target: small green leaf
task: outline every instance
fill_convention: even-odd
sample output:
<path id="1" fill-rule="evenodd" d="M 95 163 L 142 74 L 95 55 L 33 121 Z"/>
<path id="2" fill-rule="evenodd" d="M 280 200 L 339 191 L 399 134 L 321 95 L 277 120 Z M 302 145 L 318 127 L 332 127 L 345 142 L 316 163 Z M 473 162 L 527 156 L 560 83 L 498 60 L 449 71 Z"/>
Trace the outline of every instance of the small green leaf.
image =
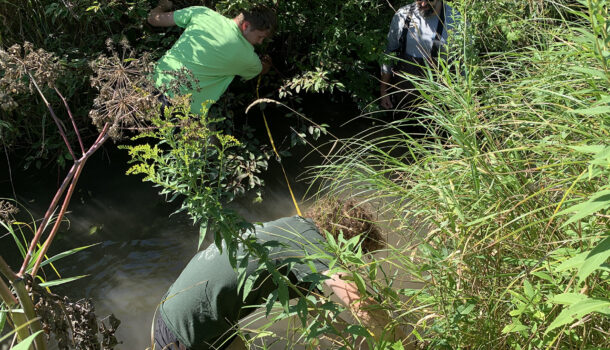
<path id="1" fill-rule="evenodd" d="M 589 108 L 581 109 L 576 109 L 571 111 L 571 114 L 572 113 L 591 116 L 598 115 L 606 115 L 610 114 L 610 106 L 598 106 Z"/>
<path id="2" fill-rule="evenodd" d="M 364 295 L 368 292 L 366 290 L 366 286 L 364 280 L 357 272 L 353 273 L 353 278 L 356 285 L 359 291 L 362 295 Z"/>
<path id="3" fill-rule="evenodd" d="M 571 305 L 582 301 L 587 299 L 587 296 L 583 294 L 577 293 L 564 293 L 556 295 L 554 297 L 550 299 L 550 301 L 556 304 Z"/>
<path id="4" fill-rule="evenodd" d="M 551 282 L 553 282 L 553 278 L 549 275 L 546 273 L 541 272 L 537 271 L 531 273 L 532 275 L 544 280 Z"/>
<path id="5" fill-rule="evenodd" d="M 574 268 L 578 268 L 582 265 L 585 260 L 585 259 L 589 252 L 588 251 L 577 254 L 576 256 L 572 257 L 569 259 L 560 264 L 556 269 L 555 267 L 555 271 L 560 272 L 568 270 Z"/>
<path id="6" fill-rule="evenodd" d="M 284 281 L 281 281 L 278 286 L 278 298 L 280 302 L 284 308 L 286 312 L 288 312 L 289 300 L 289 296 L 288 289 Z"/>
<path id="7" fill-rule="evenodd" d="M 348 333 L 355 335 L 364 337 L 368 337 L 371 336 L 371 335 L 367 329 L 359 325 L 351 325 L 347 327 L 346 327 L 345 331 Z"/>
<path id="8" fill-rule="evenodd" d="M 41 330 L 29 336 L 14 347 L 13 346 L 12 350 L 29 350 L 32 345 L 36 337 L 42 333 L 43 331 Z"/>
<path id="9" fill-rule="evenodd" d="M 585 217 L 610 207 L 610 190 L 604 190 L 596 193 L 588 200 L 586 202 L 575 205 L 564 210 L 558 213 L 558 215 L 564 215 L 570 213 L 574 213 L 574 215 L 562 225 L 565 226 L 569 224 L 577 221 Z"/>
<path id="10" fill-rule="evenodd" d="M 509 333 L 514 332 L 528 331 L 529 329 L 530 328 L 522 324 L 517 321 L 514 322 L 516 323 L 512 323 L 506 326 L 502 329 L 502 333 L 505 334 Z"/>
<path id="11" fill-rule="evenodd" d="M 533 299 L 535 293 L 533 288 L 530 282 L 526 280 L 524 282 L 524 290 L 525 294 L 530 300 Z"/>

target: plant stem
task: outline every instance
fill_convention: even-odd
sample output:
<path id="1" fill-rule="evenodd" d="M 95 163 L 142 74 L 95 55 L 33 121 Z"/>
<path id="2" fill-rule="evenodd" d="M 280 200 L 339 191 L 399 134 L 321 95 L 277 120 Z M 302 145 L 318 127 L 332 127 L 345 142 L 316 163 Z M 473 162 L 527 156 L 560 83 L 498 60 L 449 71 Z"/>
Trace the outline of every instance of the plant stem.
<path id="1" fill-rule="evenodd" d="M 85 150 L 82 139 L 70 108 L 65 98 L 56 87 L 55 90 L 56 92 L 63 102 L 68 114 L 75 132 L 77 136 L 81 150 L 81 153 L 84 154 Z"/>
<path id="2" fill-rule="evenodd" d="M 20 270 L 17 275 L 22 277 L 25 273 L 28 265 L 33 255 L 37 245 L 43 233 L 45 228 L 63 195 L 64 192 L 68 186 L 72 181 L 72 179 L 76 171 L 76 167 L 74 164 L 64 179 L 62 184 L 56 193 L 41 223 L 38 228 L 36 233 L 30 244 L 28 251 L 21 266 Z"/>
<path id="3" fill-rule="evenodd" d="M 18 338 L 20 341 L 27 338 L 29 334 L 27 327 L 18 327 L 28 322 L 23 313 L 17 312 L 13 313 L 11 309 L 18 308 L 19 302 L 14 296 L 4 281 L 5 280 L 0 279 L 0 296 L 4 302 L 7 306 L 10 317 L 13 323 L 14 327 L 17 331 Z"/>
<path id="4" fill-rule="evenodd" d="M 23 278 L 19 278 L 12 282 L 12 283 L 26 317 L 31 323 L 30 327 L 32 334 L 42 330 L 40 319 L 36 315 L 33 302 L 28 293 L 25 286 L 24 280 Z M 46 343 L 41 335 L 35 338 L 36 350 L 46 350 Z"/>

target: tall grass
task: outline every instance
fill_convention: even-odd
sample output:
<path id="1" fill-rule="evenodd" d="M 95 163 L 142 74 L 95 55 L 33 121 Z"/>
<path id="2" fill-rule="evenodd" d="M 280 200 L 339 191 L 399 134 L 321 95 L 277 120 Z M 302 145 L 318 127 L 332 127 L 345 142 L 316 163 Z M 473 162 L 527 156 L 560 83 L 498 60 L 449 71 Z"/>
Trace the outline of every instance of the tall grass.
<path id="1" fill-rule="evenodd" d="M 379 290 L 379 295 L 400 315 L 408 315 L 421 342 L 433 348 L 584 348 L 610 346 L 610 294 L 606 242 L 601 240 L 608 234 L 608 198 L 603 196 L 608 187 L 608 143 L 610 131 L 610 73 L 608 65 L 609 25 L 607 1 L 580 1 L 577 10 L 562 8 L 564 21 L 540 28 L 530 36 L 536 40 L 530 45 L 504 53 L 490 53 L 473 57 L 465 50 L 457 52 L 452 63 L 422 79 L 412 78 L 422 97 L 418 110 L 399 121 L 368 130 L 365 136 L 345 140 L 343 148 L 333 154 L 329 162 L 315 169 L 315 176 L 324 190 L 336 193 L 366 193 L 372 197 L 384 199 L 386 212 L 395 220 L 400 235 L 408 236 L 412 242 L 389 247 L 387 261 L 398 268 L 396 279 L 414 279 L 425 283 L 421 289 L 395 289 L 396 298 L 391 292 Z M 583 259 L 595 256 L 599 258 L 591 273 L 582 275 Z M 597 303 L 589 308 L 564 312 L 583 299 Z M 410 134 L 414 124 L 425 131 L 423 135 Z M 416 304 L 402 304 L 407 296 L 413 297 Z M 570 214 L 580 216 L 569 221 Z M 572 206 L 584 202 L 591 205 Z"/>

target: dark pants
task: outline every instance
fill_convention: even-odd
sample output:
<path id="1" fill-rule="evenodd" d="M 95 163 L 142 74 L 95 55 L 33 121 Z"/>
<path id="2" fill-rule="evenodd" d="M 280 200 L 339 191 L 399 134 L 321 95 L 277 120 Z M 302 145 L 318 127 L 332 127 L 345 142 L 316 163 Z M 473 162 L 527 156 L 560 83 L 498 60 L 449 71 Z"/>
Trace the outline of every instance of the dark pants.
<path id="1" fill-rule="evenodd" d="M 423 76 L 426 63 L 424 59 L 412 57 L 409 57 L 395 66 L 391 82 L 392 86 L 391 90 L 390 90 L 392 102 L 394 108 L 405 111 L 409 111 L 417 104 L 419 96 L 420 96 L 418 91 L 414 89 L 414 84 L 404 78 L 405 75 L 410 76 L 421 77 Z"/>
<path id="2" fill-rule="evenodd" d="M 181 343 L 169 328 L 168 328 L 160 314 L 158 314 L 155 321 L 154 336 L 155 350 L 188 350 L 185 345 Z M 212 343 L 216 343 L 218 344 L 223 343 L 223 346 L 213 347 L 209 348 L 219 350 L 224 350 L 230 346 L 236 336 L 235 333 L 228 338 L 223 338 L 222 341 L 219 339 Z"/>
<path id="3" fill-rule="evenodd" d="M 155 321 L 154 336 L 155 350 L 161 350 L 165 349 L 170 350 L 187 350 L 183 343 L 182 345 L 177 338 L 167 326 L 163 320 L 160 314 L 158 314 Z"/>

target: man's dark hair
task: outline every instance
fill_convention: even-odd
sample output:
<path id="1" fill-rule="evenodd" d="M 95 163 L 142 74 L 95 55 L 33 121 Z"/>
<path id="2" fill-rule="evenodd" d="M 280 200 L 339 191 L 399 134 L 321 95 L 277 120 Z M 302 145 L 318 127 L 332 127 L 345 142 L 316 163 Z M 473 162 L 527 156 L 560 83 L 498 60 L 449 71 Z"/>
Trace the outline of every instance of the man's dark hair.
<path id="1" fill-rule="evenodd" d="M 249 22 L 254 30 L 259 30 L 263 31 L 268 30 L 272 33 L 274 32 L 277 26 L 277 18 L 275 12 L 271 9 L 264 6 L 257 6 L 242 12 L 244 16 L 244 20 Z"/>

